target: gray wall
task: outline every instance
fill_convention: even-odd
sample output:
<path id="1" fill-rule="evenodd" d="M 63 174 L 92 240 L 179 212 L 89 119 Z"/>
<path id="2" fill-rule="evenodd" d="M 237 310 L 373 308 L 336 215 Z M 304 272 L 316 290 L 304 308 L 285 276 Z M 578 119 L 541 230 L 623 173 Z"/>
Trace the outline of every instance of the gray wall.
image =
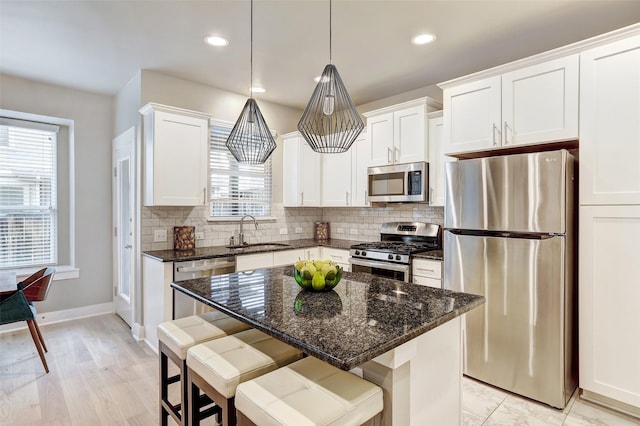
<path id="1" fill-rule="evenodd" d="M 48 312 L 112 302 L 111 198 L 111 143 L 113 136 L 113 118 L 114 97 L 46 84 L 2 74 L 0 78 L 0 108 L 74 120 L 75 127 L 75 216 L 75 241 L 76 265 L 80 270 L 80 278 L 54 281 L 47 300 L 38 305 L 39 312 Z"/>

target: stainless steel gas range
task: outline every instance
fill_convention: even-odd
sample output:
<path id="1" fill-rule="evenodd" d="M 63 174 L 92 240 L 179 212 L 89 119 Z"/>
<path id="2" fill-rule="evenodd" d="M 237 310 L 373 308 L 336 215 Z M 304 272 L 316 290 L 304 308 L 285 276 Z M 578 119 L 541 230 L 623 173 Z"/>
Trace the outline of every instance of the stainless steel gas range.
<path id="1" fill-rule="evenodd" d="M 411 283 L 411 263 L 413 255 L 428 251 L 441 249 L 441 225 L 419 222 L 390 222 L 382 224 L 380 234 L 380 241 L 353 245 L 350 249 L 350 263 L 352 272 L 365 272 Z"/>

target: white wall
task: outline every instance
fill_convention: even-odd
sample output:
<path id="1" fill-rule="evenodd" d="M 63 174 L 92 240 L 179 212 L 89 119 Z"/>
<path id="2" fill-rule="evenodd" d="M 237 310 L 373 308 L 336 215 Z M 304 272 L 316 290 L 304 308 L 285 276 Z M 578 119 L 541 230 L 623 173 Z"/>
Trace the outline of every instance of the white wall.
<path id="1" fill-rule="evenodd" d="M 47 300 L 38 304 L 39 313 L 69 309 L 112 301 L 111 218 L 111 141 L 113 137 L 113 121 L 114 97 L 41 83 L 0 73 L 0 108 L 73 120 L 75 127 L 75 207 L 75 264 L 80 270 L 80 278 L 54 281 Z"/>

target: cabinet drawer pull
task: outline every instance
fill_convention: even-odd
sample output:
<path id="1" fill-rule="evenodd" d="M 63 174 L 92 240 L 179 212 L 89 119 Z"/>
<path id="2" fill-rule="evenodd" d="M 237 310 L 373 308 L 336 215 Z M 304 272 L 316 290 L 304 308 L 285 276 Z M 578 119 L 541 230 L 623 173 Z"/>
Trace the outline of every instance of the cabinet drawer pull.
<path id="1" fill-rule="evenodd" d="M 330 258 L 335 259 L 341 260 L 342 258 L 342 256 L 336 255 L 329 255 Z"/>
<path id="2" fill-rule="evenodd" d="M 419 268 L 415 268 L 419 271 L 422 271 L 434 273 L 436 271 L 433 269 L 429 269 Z"/>

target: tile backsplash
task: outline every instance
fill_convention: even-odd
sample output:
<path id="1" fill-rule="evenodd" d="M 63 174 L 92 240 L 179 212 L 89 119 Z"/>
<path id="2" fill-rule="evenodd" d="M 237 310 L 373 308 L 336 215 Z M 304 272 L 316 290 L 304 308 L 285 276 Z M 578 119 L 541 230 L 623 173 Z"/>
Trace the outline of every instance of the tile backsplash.
<path id="1" fill-rule="evenodd" d="M 315 221 L 330 222 L 330 238 L 364 241 L 378 241 L 380 226 L 383 222 L 396 221 L 422 221 L 443 224 L 443 208 L 426 206 L 421 204 L 403 204 L 364 208 L 314 208 L 308 207 L 284 208 L 282 204 L 274 204 L 272 214 L 275 219 L 258 221 L 258 229 L 254 228 L 252 221 L 245 220 L 244 225 L 245 241 L 252 243 L 313 238 Z M 196 240 L 196 247 L 228 245 L 231 235 L 238 241 L 239 221 L 209 221 L 207 207 L 142 207 L 142 221 L 141 234 L 143 251 L 173 249 L 173 226 L 194 226 L 196 235 L 202 234 L 203 238 Z M 167 242 L 154 242 L 154 231 L 166 230 Z"/>

